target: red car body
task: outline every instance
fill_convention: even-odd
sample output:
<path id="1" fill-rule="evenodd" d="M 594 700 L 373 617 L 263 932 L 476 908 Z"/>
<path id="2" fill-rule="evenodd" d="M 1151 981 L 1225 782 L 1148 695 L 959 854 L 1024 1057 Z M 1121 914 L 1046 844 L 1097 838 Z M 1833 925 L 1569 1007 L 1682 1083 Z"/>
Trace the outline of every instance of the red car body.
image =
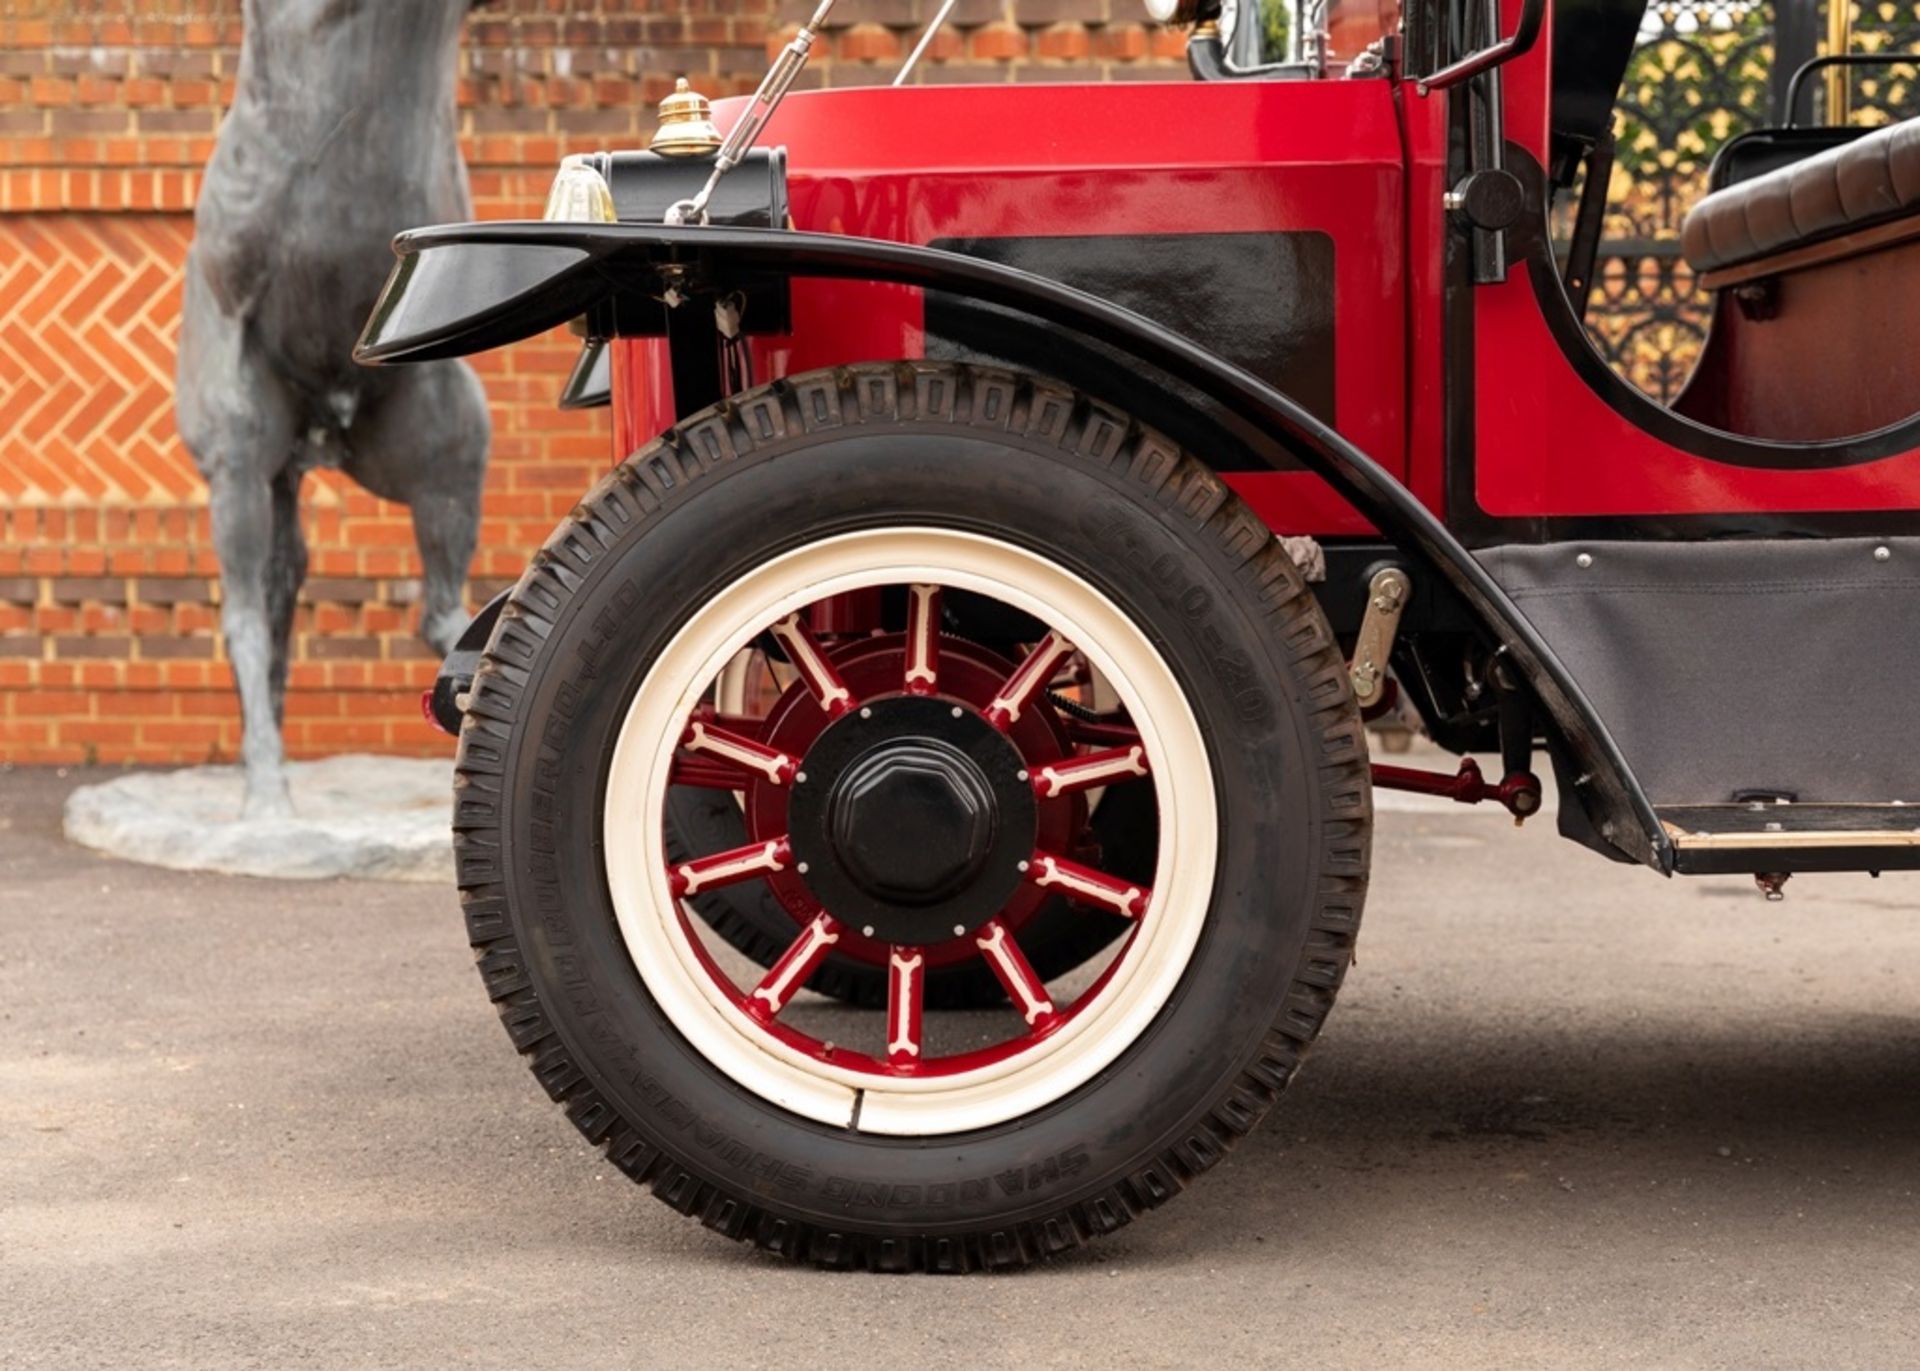
<path id="1" fill-rule="evenodd" d="M 1067 235 L 1093 228 L 1112 235 L 1315 232 L 1334 241 L 1376 243 L 1380 255 L 1335 252 L 1337 426 L 1406 480 L 1424 463 L 1429 495 L 1439 497 L 1439 429 L 1416 436 L 1407 427 L 1409 281 L 1405 231 L 1407 169 L 1395 94 L 1385 82 L 1340 83 L 1170 83 L 857 90 L 792 96 L 766 135 L 787 147 L 793 227 L 925 245 L 945 240 Z M 751 340 L 757 375 L 766 378 L 879 357 L 924 355 L 924 293 L 884 284 L 796 281 L 791 335 Z M 615 342 L 615 448 L 623 454 L 673 421 L 664 341 Z M 1304 533 L 1363 533 L 1366 523 L 1311 474 L 1243 474 L 1233 482 L 1279 529 Z"/>
<path id="2" fill-rule="evenodd" d="M 1910 427 L 1867 450 L 1851 438 L 1816 445 L 1732 441 L 1668 412 L 1607 372 L 1522 264 L 1471 295 L 1471 356 L 1448 353 L 1447 101 L 1393 81 L 1334 81 L 1117 83 L 853 90 L 794 94 L 779 110 L 763 139 L 787 148 L 793 228 L 927 246 L 955 239 L 1256 233 L 1324 233 L 1333 245 L 1334 426 L 1442 517 L 1492 543 L 1508 521 L 1545 521 L 1591 534 L 1624 520 L 1697 521 L 1702 529 L 1785 523 L 1814 532 L 1834 526 L 1809 515 L 1920 510 L 1920 433 Z M 925 354 L 924 292 L 897 286 L 801 279 L 793 284 L 791 333 L 750 340 L 759 379 L 870 359 Z M 1245 470 L 1228 478 L 1278 532 L 1333 537 L 1367 535 L 1368 523 L 1315 475 Z M 616 453 L 625 455 L 675 420 L 664 340 L 625 339 L 614 342 Z M 1508 144 L 1543 166 L 1548 155 L 1550 16 L 1542 42 L 1504 69 Z M 1449 444 L 1448 368 L 1470 369 L 1472 424 Z M 723 102 L 716 113 L 724 127 L 744 102 Z"/>

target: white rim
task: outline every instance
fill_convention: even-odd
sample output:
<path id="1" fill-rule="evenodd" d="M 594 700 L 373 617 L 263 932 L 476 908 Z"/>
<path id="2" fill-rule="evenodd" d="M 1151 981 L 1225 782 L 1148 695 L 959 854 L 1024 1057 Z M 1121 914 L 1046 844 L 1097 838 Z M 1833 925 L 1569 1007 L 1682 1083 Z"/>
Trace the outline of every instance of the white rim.
<path id="1" fill-rule="evenodd" d="M 922 1136 L 975 1130 L 1030 1114 L 1084 1084 L 1134 1042 L 1164 1006 L 1191 960 L 1211 901 L 1218 842 L 1216 802 L 1204 738 L 1175 676 L 1141 630 L 1090 583 L 1037 554 L 993 538 L 942 528 L 900 528 L 844 534 L 784 554 L 735 581 L 701 607 L 660 654 L 634 697 L 614 748 L 602 820 L 607 880 L 622 936 L 639 976 L 674 1026 L 715 1068 L 755 1095 L 812 1120 L 873 1133 Z M 831 1065 L 781 1043 L 747 1018 L 712 980 L 689 941 L 661 853 L 667 778 L 685 719 L 730 660 L 768 625 L 818 599 L 870 586 L 933 582 L 990 596 L 1049 623 L 1076 645 L 1126 705 L 1150 758 L 1161 827 L 1152 899 L 1128 949 L 1094 999 L 1045 1041 L 1002 1061 L 962 1073 L 884 1079 Z"/>

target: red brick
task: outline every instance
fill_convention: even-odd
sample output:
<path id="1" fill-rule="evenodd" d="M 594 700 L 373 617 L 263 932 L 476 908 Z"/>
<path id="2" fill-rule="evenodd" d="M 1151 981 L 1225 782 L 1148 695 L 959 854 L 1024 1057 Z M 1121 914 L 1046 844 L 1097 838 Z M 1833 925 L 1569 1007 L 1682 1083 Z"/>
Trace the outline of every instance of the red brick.
<path id="1" fill-rule="evenodd" d="M 1108 25 L 1092 34 L 1092 55 L 1107 60 L 1136 61 L 1147 57 L 1151 49 L 1146 29 L 1140 24 Z"/>
<path id="2" fill-rule="evenodd" d="M 1040 31 L 1035 38 L 1033 44 L 1035 55 L 1048 60 L 1073 61 L 1084 59 L 1090 51 L 1091 45 L 1086 27 L 1078 23 L 1059 23 Z"/>
<path id="3" fill-rule="evenodd" d="M 966 39 L 952 26 L 944 26 L 934 36 L 927 48 L 923 60 L 945 62 L 963 56 L 966 50 Z"/>
<path id="4" fill-rule="evenodd" d="M 338 721 L 316 720 L 309 723 L 306 730 L 308 739 L 314 744 L 326 748 L 355 748 L 380 745 L 386 742 L 389 734 L 389 721 L 357 719 L 350 721 Z"/>
<path id="5" fill-rule="evenodd" d="M 81 692 L 42 690 L 19 697 L 14 702 L 14 714 L 21 715 L 64 717 L 90 715 L 94 697 Z"/>
<path id="6" fill-rule="evenodd" d="M 89 759 L 87 749 L 79 744 L 61 744 L 48 746 L 22 746 L 9 749 L 9 758 L 17 764 L 33 766 L 74 766 L 86 764 Z"/>
<path id="7" fill-rule="evenodd" d="M 62 721 L 57 730 L 61 742 L 100 746 L 132 746 L 137 740 L 136 724 L 93 719 Z"/>
<path id="8" fill-rule="evenodd" d="M 129 690 L 98 696 L 99 711 L 104 718 L 171 718 L 179 712 L 180 696 Z"/>
<path id="9" fill-rule="evenodd" d="M 836 55 L 844 60 L 865 62 L 893 60 L 903 56 L 899 39 L 889 30 L 878 24 L 861 23 L 837 37 L 834 49 Z"/>
<path id="10" fill-rule="evenodd" d="M 222 731 L 219 723 L 214 721 L 177 721 L 149 721 L 140 724 L 140 737 L 143 742 L 183 745 L 191 749 L 199 749 L 218 741 Z"/>
<path id="11" fill-rule="evenodd" d="M 970 38 L 969 49 L 971 56 L 977 60 L 994 61 L 1013 60 L 1025 56 L 1029 47 L 1025 31 L 1012 24 L 1002 22 L 987 25 L 975 32 Z"/>
<path id="12" fill-rule="evenodd" d="M 1154 57 L 1170 61 L 1184 60 L 1188 36 L 1183 30 L 1158 25 L 1150 33 L 1151 50 Z"/>

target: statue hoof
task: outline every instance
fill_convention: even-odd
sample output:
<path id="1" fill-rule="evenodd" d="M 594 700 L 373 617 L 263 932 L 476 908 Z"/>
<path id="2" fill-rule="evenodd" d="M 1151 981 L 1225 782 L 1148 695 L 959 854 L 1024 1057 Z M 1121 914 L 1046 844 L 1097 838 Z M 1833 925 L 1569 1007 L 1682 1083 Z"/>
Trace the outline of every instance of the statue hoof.
<path id="1" fill-rule="evenodd" d="M 242 808 L 242 820 L 251 821 L 290 818 L 293 812 L 289 791 L 284 776 L 276 775 L 270 779 L 264 780 L 249 779 Z"/>

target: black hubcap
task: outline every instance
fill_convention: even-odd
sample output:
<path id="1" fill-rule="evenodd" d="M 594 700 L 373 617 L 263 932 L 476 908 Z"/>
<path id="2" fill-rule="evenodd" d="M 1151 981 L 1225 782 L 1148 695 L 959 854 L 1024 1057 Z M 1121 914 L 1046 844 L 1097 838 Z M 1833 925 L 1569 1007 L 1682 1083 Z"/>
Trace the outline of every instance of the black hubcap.
<path id="1" fill-rule="evenodd" d="M 910 737 L 878 744 L 849 766 L 836 781 L 828 802 L 828 837 L 840 865 L 861 889 L 876 899 L 908 907 L 925 907 L 949 898 L 977 877 L 990 852 L 998 819 L 998 804 L 980 767 L 958 749 L 938 739 Z"/>
<path id="2" fill-rule="evenodd" d="M 841 921 L 887 943 L 936 944 L 974 929 L 998 912 L 1021 884 L 1020 864 L 1033 850 L 1038 809 L 1017 748 L 977 714 L 943 699 L 899 696 L 878 700 L 832 724 L 809 750 L 790 795 L 790 841 L 804 879 L 824 906 Z"/>

